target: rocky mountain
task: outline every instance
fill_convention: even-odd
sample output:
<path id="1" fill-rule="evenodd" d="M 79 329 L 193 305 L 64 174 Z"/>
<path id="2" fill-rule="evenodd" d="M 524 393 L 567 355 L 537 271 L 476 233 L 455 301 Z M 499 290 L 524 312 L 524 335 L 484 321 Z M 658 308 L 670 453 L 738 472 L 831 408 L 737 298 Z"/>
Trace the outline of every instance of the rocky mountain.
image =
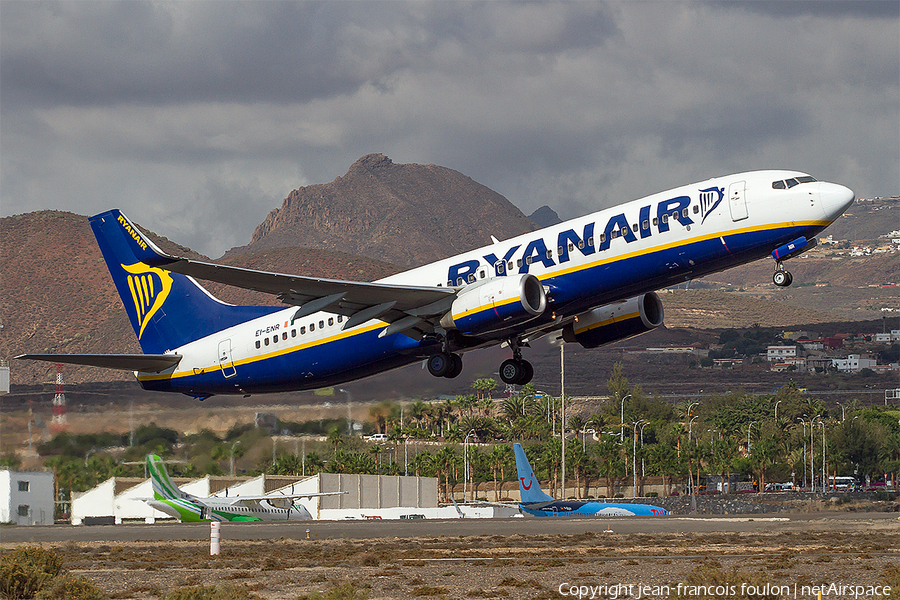
<path id="1" fill-rule="evenodd" d="M 225 257 L 283 247 L 317 248 L 376 258 L 405 267 L 412 267 L 457 254 L 489 243 L 491 234 L 502 240 L 538 228 L 505 198 L 457 171 L 434 165 L 396 164 L 382 154 L 369 154 L 355 162 L 345 175 L 329 183 L 306 186 L 292 191 L 279 208 L 272 211 L 256 229 L 249 245 L 229 251 Z"/>
<path id="2" fill-rule="evenodd" d="M 542 228 L 551 226 L 560 223 L 562 221 L 556 212 L 548 206 L 544 205 L 536 210 L 535 212 L 529 215 L 529 219 Z"/>

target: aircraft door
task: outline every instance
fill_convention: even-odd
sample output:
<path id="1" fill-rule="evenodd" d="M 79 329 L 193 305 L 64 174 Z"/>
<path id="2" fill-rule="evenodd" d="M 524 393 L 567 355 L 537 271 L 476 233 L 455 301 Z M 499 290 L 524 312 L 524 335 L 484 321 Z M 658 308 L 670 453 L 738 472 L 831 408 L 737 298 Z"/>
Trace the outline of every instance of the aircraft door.
<path id="1" fill-rule="evenodd" d="M 232 355 L 231 340 L 227 339 L 219 342 L 218 361 L 221 369 L 226 379 L 236 375 L 236 370 L 233 362 Z"/>
<path id="2" fill-rule="evenodd" d="M 746 195 L 745 191 L 746 185 L 746 181 L 741 181 L 730 184 L 729 188 L 729 206 L 733 222 L 748 218 L 748 212 L 746 202 Z"/>

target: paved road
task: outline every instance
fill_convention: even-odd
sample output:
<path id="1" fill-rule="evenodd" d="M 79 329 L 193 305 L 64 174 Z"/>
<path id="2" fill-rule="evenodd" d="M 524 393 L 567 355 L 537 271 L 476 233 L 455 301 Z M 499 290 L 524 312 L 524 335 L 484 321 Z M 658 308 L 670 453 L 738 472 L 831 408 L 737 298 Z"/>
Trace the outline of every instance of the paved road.
<path id="1" fill-rule="evenodd" d="M 423 520 L 411 521 L 392 520 L 376 521 L 314 521 L 279 523 L 223 523 L 221 530 L 223 545 L 229 539 L 252 540 L 279 539 L 306 539 L 309 530 L 309 539 L 362 539 L 429 536 L 528 535 L 602 533 L 608 530 L 623 534 L 737 532 L 819 529 L 843 531 L 900 523 L 896 513 L 857 513 L 827 512 L 821 513 L 728 516 L 716 515 L 645 517 L 582 518 L 538 518 Z M 0 528 L 0 543 L 75 542 L 128 542 L 209 539 L 209 524 L 158 523 L 99 526 L 7 526 Z"/>

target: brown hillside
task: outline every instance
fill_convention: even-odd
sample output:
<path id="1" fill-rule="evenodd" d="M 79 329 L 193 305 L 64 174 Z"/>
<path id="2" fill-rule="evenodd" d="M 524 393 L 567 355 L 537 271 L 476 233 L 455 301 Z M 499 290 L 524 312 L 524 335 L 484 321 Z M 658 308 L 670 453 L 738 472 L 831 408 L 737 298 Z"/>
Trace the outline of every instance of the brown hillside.
<path id="1" fill-rule="evenodd" d="M 395 164 L 382 154 L 371 154 L 363 157 L 351 166 L 347 174 L 327 184 L 312 185 L 291 191 L 280 209 L 273 210 L 257 228 L 249 245 L 231 250 L 226 256 L 280 247 L 307 247 L 341 251 L 362 256 L 369 256 L 407 267 L 420 265 L 488 244 L 491 234 L 502 239 L 537 229 L 535 225 L 504 197 L 456 171 L 435 165 Z"/>
<path id="2" fill-rule="evenodd" d="M 140 349 L 85 216 L 59 211 L 42 211 L 4 218 L 0 222 L 0 282 L 0 359 L 5 360 L 22 353 L 138 353 Z M 395 266 L 359 257 L 321 250 L 286 248 L 236 257 L 228 262 L 244 267 L 311 276 L 365 280 L 380 278 L 396 272 Z M 48 363 L 16 360 L 10 365 L 12 384 L 27 384 L 53 381 L 56 367 Z M 279 304 L 269 296 L 207 282 L 206 287 L 223 301 L 242 304 Z M 69 383 L 131 379 L 128 373 L 96 368 L 66 366 L 66 379 Z M 161 249 L 174 254 L 209 260 L 187 248 L 141 228 Z"/>

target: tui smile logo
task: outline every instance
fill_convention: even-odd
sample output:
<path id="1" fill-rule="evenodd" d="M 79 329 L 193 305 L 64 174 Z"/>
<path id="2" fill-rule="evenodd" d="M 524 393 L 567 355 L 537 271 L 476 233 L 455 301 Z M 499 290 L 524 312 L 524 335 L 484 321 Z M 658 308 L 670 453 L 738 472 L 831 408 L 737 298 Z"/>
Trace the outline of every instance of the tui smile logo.
<path id="1" fill-rule="evenodd" d="M 534 474 L 532 473 L 531 473 L 528 479 L 528 483 L 526 486 L 525 482 L 525 478 L 524 477 L 520 477 L 521 484 L 523 488 L 527 491 L 532 487 L 533 483 Z"/>
<path id="2" fill-rule="evenodd" d="M 171 289 L 173 281 L 171 276 L 168 272 L 161 269 L 149 266 L 143 263 L 137 263 L 130 265 L 120 265 L 128 273 L 127 282 L 133 299 L 139 325 L 138 339 L 140 340 L 146 326 L 155 313 L 162 307 Z"/>

